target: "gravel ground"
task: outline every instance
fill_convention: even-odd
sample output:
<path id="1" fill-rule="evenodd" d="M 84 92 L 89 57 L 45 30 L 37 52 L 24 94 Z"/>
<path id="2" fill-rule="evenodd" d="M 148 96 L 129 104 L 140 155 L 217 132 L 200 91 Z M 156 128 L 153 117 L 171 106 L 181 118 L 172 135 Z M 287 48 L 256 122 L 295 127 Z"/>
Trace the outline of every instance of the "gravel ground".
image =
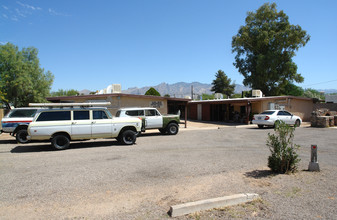
<path id="1" fill-rule="evenodd" d="M 257 193 L 262 197 L 252 203 L 195 213 L 174 219 L 230 219 L 235 218 L 272 219 L 337 219 L 336 201 L 337 181 L 337 146 L 336 141 L 337 129 L 324 129 L 301 127 L 295 130 L 295 143 L 302 146 L 299 152 L 300 157 L 299 172 L 291 175 L 273 175 L 266 166 L 269 151 L 265 144 L 268 133 L 273 133 L 273 129 L 257 129 L 251 126 L 239 128 L 221 126 L 220 130 L 210 126 L 205 129 L 182 129 L 177 136 L 160 135 L 159 133 L 147 133 L 137 139 L 137 144 L 133 146 L 122 146 L 113 140 L 100 139 L 94 141 L 74 142 L 71 149 L 63 151 L 54 151 L 48 143 L 38 142 L 25 145 L 15 143 L 14 139 L 3 134 L 0 138 L 0 219 L 171 219 L 167 214 L 170 206 L 182 203 L 241 193 Z M 311 144 L 318 144 L 318 156 L 321 172 L 307 172 Z"/>

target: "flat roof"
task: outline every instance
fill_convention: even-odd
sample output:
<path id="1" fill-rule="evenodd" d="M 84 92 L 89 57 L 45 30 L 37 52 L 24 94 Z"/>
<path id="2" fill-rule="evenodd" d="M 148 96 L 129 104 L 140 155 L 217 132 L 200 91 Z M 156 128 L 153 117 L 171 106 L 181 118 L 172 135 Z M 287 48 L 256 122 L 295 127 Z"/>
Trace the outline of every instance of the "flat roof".
<path id="1" fill-rule="evenodd" d="M 194 100 L 189 102 L 189 104 L 193 104 L 212 103 L 242 103 L 253 102 L 257 102 L 265 100 L 272 100 L 291 99 L 305 100 L 307 101 L 314 100 L 311 98 L 302 97 L 292 96 L 271 96 L 267 97 L 257 97 L 241 98 L 223 99 L 204 100 Z"/>
<path id="2" fill-rule="evenodd" d="M 65 101 L 81 99 L 94 99 L 98 98 L 117 97 L 129 97 L 134 98 L 153 99 L 157 99 L 173 101 L 177 101 L 188 102 L 192 100 L 190 99 L 181 98 L 169 97 L 156 96 L 144 95 L 139 95 L 120 93 L 112 93 L 108 94 L 98 94 L 88 95 L 68 96 L 49 97 L 45 98 L 49 101 L 54 102 Z"/>

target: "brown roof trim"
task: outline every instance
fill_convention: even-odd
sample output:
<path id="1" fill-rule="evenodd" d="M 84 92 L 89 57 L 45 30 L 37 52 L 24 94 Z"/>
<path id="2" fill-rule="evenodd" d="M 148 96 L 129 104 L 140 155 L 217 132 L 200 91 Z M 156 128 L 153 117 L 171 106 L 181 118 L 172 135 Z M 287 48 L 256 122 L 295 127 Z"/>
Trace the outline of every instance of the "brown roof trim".
<path id="1" fill-rule="evenodd" d="M 179 101 L 188 102 L 192 100 L 190 99 L 179 98 L 163 97 L 159 96 L 141 95 L 128 94 L 120 93 L 114 93 L 110 94 L 101 94 L 89 95 L 69 96 L 49 97 L 46 98 L 48 102 L 49 101 L 53 102 L 66 101 L 80 99 L 91 99 L 98 98 L 117 97 L 126 97 L 152 99 L 157 99 L 173 101 Z"/>
<path id="2" fill-rule="evenodd" d="M 193 104 L 212 103 L 242 103 L 253 102 L 257 102 L 265 100 L 271 100 L 290 99 L 294 99 L 312 101 L 315 99 L 311 98 L 302 97 L 292 96 L 268 96 L 270 97 L 252 98 L 244 98 L 226 99 L 222 99 L 206 100 L 194 101 L 190 101 L 189 104 Z"/>

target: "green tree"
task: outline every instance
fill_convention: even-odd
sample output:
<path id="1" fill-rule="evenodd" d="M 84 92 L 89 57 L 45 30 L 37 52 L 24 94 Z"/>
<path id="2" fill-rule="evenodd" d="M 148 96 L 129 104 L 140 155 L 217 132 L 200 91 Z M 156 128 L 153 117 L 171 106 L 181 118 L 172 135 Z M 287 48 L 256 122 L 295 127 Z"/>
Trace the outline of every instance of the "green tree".
<path id="1" fill-rule="evenodd" d="M 38 55 L 38 51 L 35 47 L 24 48 L 20 51 L 17 46 L 10 43 L 4 45 L 0 45 L 0 97 L 7 106 L 10 102 L 14 107 L 27 106 L 31 102 L 44 102 L 46 96 L 48 96 L 54 77 L 50 71 L 45 72 L 40 66 Z"/>
<path id="2" fill-rule="evenodd" d="M 284 87 L 284 91 L 283 94 L 286 95 L 298 96 L 302 96 L 304 95 L 304 91 L 303 88 L 300 87 L 293 84 L 293 83 L 289 83 Z"/>
<path id="3" fill-rule="evenodd" d="M 51 96 L 53 97 L 62 96 L 74 96 L 79 95 L 79 92 L 78 91 L 73 89 L 67 90 L 59 89 L 59 90 L 55 92 L 51 92 Z"/>
<path id="4" fill-rule="evenodd" d="M 288 17 L 282 10 L 278 12 L 275 4 L 264 3 L 256 12 L 248 12 L 245 22 L 245 26 L 241 26 L 237 35 L 233 36 L 232 41 L 232 52 L 236 53 L 234 65 L 244 77 L 243 84 L 254 89 L 261 89 L 265 95 L 280 95 L 284 87 L 290 82 L 294 81 L 299 83 L 305 80 L 297 71 L 297 66 L 292 59 L 299 48 L 305 46 L 311 37 L 298 25 L 291 25 L 288 20 Z"/>
<path id="5" fill-rule="evenodd" d="M 211 100 L 215 99 L 214 94 L 210 94 L 202 93 L 202 100 Z"/>
<path id="6" fill-rule="evenodd" d="M 314 89 L 308 88 L 309 89 L 305 89 L 304 92 L 303 96 L 309 98 L 314 98 L 322 100 L 325 100 L 325 98 L 324 94 Z"/>
<path id="7" fill-rule="evenodd" d="M 161 96 L 159 92 L 155 89 L 152 87 L 147 91 L 146 91 L 145 95 L 160 96 Z"/>
<path id="8" fill-rule="evenodd" d="M 234 93 L 235 87 L 235 83 L 231 84 L 231 79 L 227 77 L 227 75 L 222 70 L 218 70 L 218 71 L 215 75 L 216 79 L 214 81 L 213 79 L 211 91 L 212 91 L 215 93 L 220 93 L 225 94 L 225 95 L 230 97 Z"/>

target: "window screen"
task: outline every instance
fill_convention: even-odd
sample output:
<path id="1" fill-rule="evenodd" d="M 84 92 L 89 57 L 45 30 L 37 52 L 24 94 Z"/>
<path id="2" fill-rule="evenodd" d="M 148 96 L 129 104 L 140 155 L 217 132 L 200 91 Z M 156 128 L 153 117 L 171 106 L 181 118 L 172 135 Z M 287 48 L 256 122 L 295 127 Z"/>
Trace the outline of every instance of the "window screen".
<path id="1" fill-rule="evenodd" d="M 55 112 L 42 112 L 37 119 L 37 121 L 55 121 L 66 120 L 71 120 L 70 111 L 57 111 Z"/>

